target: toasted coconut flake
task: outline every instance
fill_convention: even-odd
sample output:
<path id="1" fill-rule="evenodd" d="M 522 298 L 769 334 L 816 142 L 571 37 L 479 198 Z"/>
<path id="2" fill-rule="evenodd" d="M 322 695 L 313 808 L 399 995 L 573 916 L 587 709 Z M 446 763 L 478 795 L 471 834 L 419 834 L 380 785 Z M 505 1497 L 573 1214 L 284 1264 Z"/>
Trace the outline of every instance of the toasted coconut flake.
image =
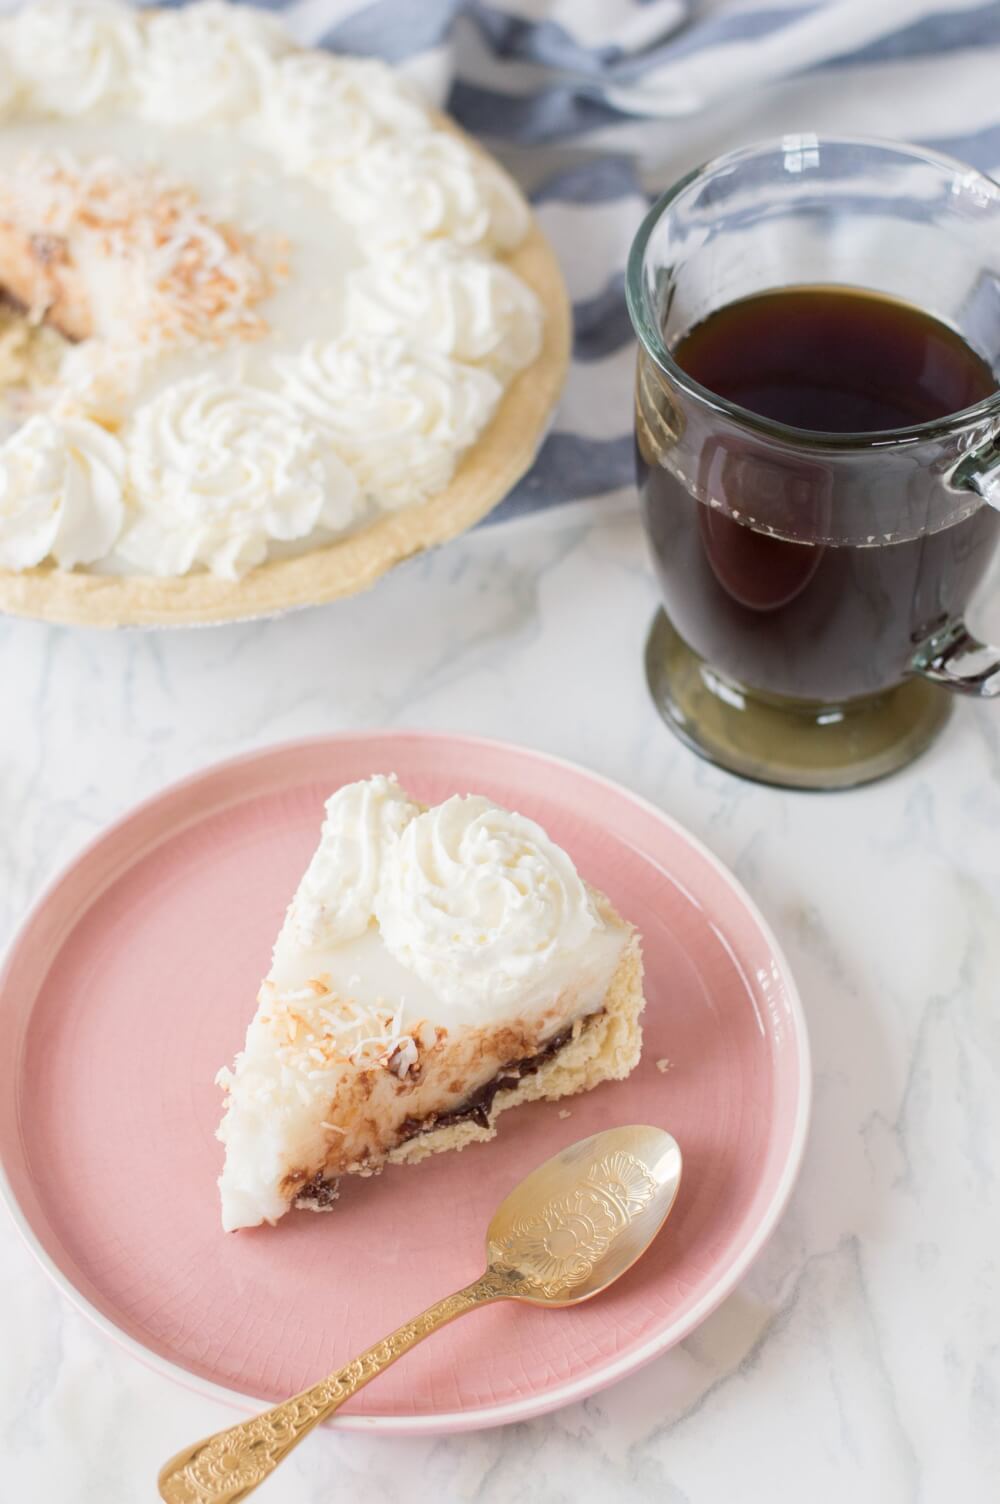
<path id="1" fill-rule="evenodd" d="M 82 165 L 66 152 L 30 154 L 0 176 L 0 233 L 9 243 L 24 242 L 23 283 L 10 289 L 37 320 L 46 317 L 74 338 L 98 337 L 118 347 L 137 346 L 153 351 L 199 343 L 218 346 L 231 339 L 260 340 L 269 330 L 256 307 L 287 275 L 287 242 L 282 238 L 269 246 L 212 217 L 199 203 L 194 190 L 155 171 L 129 167 L 110 157 Z"/>

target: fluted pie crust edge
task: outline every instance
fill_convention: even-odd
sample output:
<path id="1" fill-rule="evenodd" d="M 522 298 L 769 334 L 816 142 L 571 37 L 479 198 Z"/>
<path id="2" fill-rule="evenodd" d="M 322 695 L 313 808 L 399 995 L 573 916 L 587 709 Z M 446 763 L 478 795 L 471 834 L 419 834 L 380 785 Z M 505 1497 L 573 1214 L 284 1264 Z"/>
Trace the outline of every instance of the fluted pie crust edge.
<path id="1" fill-rule="evenodd" d="M 0 570 L 0 612 L 57 623 L 101 627 L 133 626 L 162 627 L 220 623 L 262 618 L 356 594 L 371 586 L 394 565 L 451 539 L 481 520 L 502 500 L 531 465 L 558 401 L 568 367 L 572 324 L 568 294 L 556 256 L 533 216 L 526 240 L 502 260 L 536 292 L 545 312 L 542 347 L 536 361 L 517 375 L 506 390 L 490 424 L 462 460 L 449 486 L 427 501 L 384 516 L 357 533 L 295 557 L 265 562 L 235 582 L 204 573 L 162 579 L 147 575 L 124 577 L 63 570 L 49 563 L 21 572 Z M 478 144 L 447 122 L 474 150 L 488 156 Z"/>

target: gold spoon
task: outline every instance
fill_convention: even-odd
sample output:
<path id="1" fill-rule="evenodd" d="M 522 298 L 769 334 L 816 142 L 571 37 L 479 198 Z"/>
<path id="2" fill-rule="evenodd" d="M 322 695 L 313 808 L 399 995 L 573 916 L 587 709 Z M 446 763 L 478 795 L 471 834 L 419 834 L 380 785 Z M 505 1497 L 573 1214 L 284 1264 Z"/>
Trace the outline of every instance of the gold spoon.
<path id="1" fill-rule="evenodd" d="M 233 1504 L 251 1494 L 305 1435 L 397 1359 L 444 1324 L 480 1306 L 506 1299 L 557 1307 L 573 1305 L 599 1294 L 628 1270 L 652 1242 L 674 1204 L 681 1178 L 681 1152 L 671 1135 L 653 1126 L 633 1126 L 611 1129 L 575 1143 L 541 1165 L 509 1194 L 493 1217 L 487 1232 L 487 1268 L 481 1277 L 463 1289 L 443 1299 L 323 1381 L 257 1417 L 213 1435 L 176 1454 L 159 1472 L 158 1487 L 165 1504 Z"/>

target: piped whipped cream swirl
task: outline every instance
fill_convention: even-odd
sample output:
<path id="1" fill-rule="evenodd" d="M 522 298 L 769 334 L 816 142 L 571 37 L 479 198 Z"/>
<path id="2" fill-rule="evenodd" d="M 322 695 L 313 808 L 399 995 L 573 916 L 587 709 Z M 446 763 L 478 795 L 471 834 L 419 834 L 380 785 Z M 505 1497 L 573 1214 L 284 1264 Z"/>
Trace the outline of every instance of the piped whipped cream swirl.
<path id="1" fill-rule="evenodd" d="M 413 245 L 426 238 L 448 238 L 463 246 L 487 250 L 509 250 L 525 236 L 529 223 L 528 209 L 518 190 L 491 162 L 458 139 L 442 131 L 430 131 L 410 139 L 381 140 L 342 166 L 329 182 L 334 208 L 372 244 Z"/>
<path id="2" fill-rule="evenodd" d="M 416 247 L 390 250 L 377 260 L 353 272 L 348 281 L 345 313 L 349 331 L 406 336 L 421 346 L 465 363 L 485 366 L 502 380 L 533 361 L 540 350 L 543 314 L 535 293 L 503 264 L 463 252 L 445 241 Z"/>
<path id="3" fill-rule="evenodd" d="M 309 421 L 278 397 L 262 389 L 205 376 L 173 383 L 138 411 L 129 432 L 131 494 L 138 513 L 121 538 L 120 551 L 131 562 L 157 575 L 183 574 L 199 562 L 226 578 L 236 578 L 265 558 L 269 540 L 294 540 L 322 527 L 336 531 L 348 526 L 361 510 L 355 478 Z"/>
<path id="4" fill-rule="evenodd" d="M 375 899 L 385 856 L 420 809 L 391 776 L 377 775 L 369 779 L 344 786 L 329 799 L 319 845 L 303 877 L 292 905 L 292 918 L 298 938 L 306 948 L 333 947 L 363 934 L 373 919 Z"/>
<path id="5" fill-rule="evenodd" d="M 464 365 L 396 338 L 346 336 L 307 344 L 298 357 L 277 362 L 287 400 L 320 424 L 357 476 L 365 495 L 388 510 L 420 500 L 445 487 L 453 474 L 459 453 L 470 445 L 490 419 L 503 390 L 490 373 Z"/>
<path id="6" fill-rule="evenodd" d="M 29 110 L 43 115 L 78 116 L 97 109 L 120 106 L 133 99 L 135 72 L 142 50 L 142 35 L 136 11 L 113 0 L 38 0 L 21 8 L 5 25 L 4 37 L 12 66 Z"/>
<path id="7" fill-rule="evenodd" d="M 273 61 L 293 45 L 280 21 L 250 6 L 225 4 L 217 0 L 200 0 L 196 3 L 152 12 L 147 21 L 137 89 L 140 112 L 148 119 L 170 124 L 211 123 L 235 120 L 256 110 L 264 92 L 269 88 Z"/>
<path id="8" fill-rule="evenodd" d="M 113 545 L 122 526 L 125 453 L 120 441 L 97 424 L 78 418 L 60 422 L 38 415 L 31 418 L 0 447 L 0 568 L 27 569 L 51 555 L 60 566 L 67 569 L 102 557 Z"/>
<path id="9" fill-rule="evenodd" d="M 392 954 L 450 1003 L 475 1011 L 526 1003 L 542 994 L 560 969 L 562 958 L 582 947 L 600 923 L 586 889 L 568 855 L 532 820 L 498 807 L 482 796 L 454 797 L 415 818 L 386 855 L 375 907 L 383 941 Z"/>
<path id="10" fill-rule="evenodd" d="M 270 71 L 259 117 L 250 128 L 265 148 L 275 153 L 288 169 L 324 181 L 339 163 L 349 160 L 383 136 L 422 133 L 431 129 L 427 110 L 407 83 L 377 60 L 352 59 L 346 62 L 320 52 L 295 52 L 281 58 Z"/>

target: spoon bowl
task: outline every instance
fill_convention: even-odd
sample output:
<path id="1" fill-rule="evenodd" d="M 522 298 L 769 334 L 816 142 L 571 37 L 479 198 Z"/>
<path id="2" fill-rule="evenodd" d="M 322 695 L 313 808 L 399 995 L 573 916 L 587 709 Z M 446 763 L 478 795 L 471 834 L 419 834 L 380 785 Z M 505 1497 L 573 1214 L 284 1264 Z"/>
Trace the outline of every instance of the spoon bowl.
<path id="1" fill-rule="evenodd" d="M 683 1157 L 671 1134 L 652 1126 L 627 1126 L 601 1132 L 564 1149 L 526 1177 L 506 1198 L 492 1218 L 487 1235 L 488 1269 L 517 1275 L 509 1295 L 534 1304 L 565 1306 L 593 1298 L 621 1276 L 639 1258 L 656 1235 L 674 1205 L 681 1179 Z"/>

